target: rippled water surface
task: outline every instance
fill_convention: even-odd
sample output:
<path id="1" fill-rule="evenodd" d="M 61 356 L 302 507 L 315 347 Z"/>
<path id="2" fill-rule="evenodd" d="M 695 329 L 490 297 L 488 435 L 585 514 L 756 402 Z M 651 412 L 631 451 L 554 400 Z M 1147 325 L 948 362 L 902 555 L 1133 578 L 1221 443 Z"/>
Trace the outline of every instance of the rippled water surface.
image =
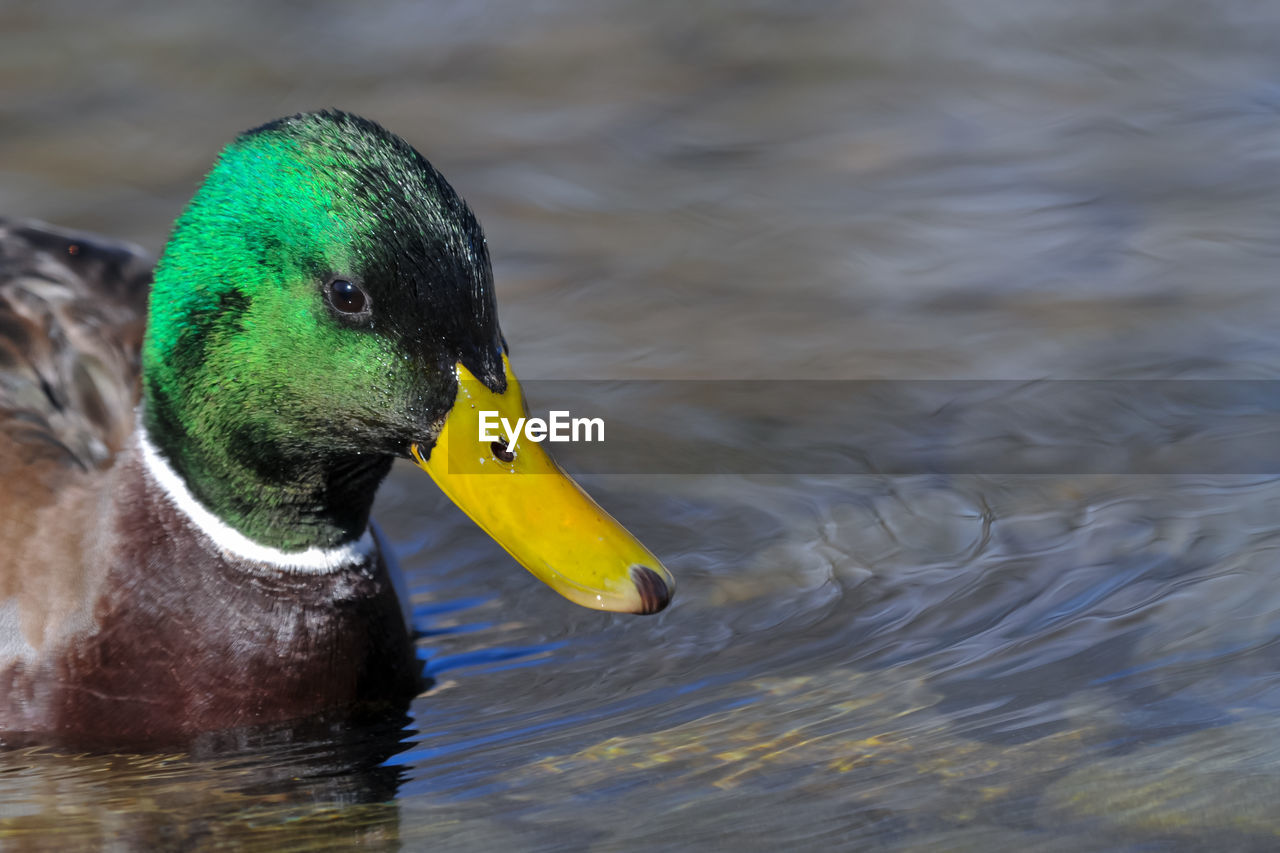
<path id="1" fill-rule="evenodd" d="M 316 721 L 300 727 L 209 736 L 186 754 L 128 756 L 69 755 L 46 747 L 0 755 L 0 843 L 9 848 L 1273 850 L 1280 788 L 1280 464 L 1166 468 L 1128 453 L 1194 438 L 1246 434 L 1264 449 L 1267 423 L 1224 431 L 1222 407 L 1208 394 L 1108 410 L 1128 431 L 1099 431 L 1081 416 L 1073 464 L 998 464 L 1008 449 L 1030 450 L 1056 413 L 1033 393 L 967 422 L 964 433 L 932 432 L 920 417 L 851 430 L 862 474 L 765 464 L 812 454 L 818 438 L 788 394 L 744 395 L 725 380 L 1274 380 L 1280 367 L 1280 6 L 1244 1 L 1111 4 L 978 0 L 955 3 L 245 3 L 176 6 L 21 2 L 0 5 L 0 209 L 129 238 L 154 251 L 217 148 L 237 131 L 300 109 L 336 105 L 375 118 L 418 145 L 472 203 L 489 233 L 505 333 L 526 378 L 707 380 L 646 386 L 653 473 L 594 473 L 583 480 L 679 577 L 674 605 L 654 618 L 602 615 L 571 606 L 517 567 L 412 468 L 397 469 L 379 497 L 378 515 L 408 574 L 419 645 L 434 684 L 402 720 L 352 732 Z M 637 387 L 624 381 L 597 385 L 591 415 L 634 404 Z M 697 466 L 700 448 L 749 458 L 726 468 Z M 630 472 L 644 471 L 643 441 L 628 446 Z M 1270 383 L 1255 386 L 1257 409 L 1274 406 Z M 919 461 L 944 443 L 951 465 Z"/>

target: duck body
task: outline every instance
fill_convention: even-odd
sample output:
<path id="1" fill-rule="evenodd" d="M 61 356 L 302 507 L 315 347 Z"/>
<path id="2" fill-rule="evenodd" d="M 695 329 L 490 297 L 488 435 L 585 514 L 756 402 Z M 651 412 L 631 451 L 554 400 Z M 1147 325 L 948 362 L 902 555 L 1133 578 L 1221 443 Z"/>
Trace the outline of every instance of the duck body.
<path id="1" fill-rule="evenodd" d="M 591 608 L 653 613 L 667 605 L 674 583 L 659 561 L 582 492 L 540 449 L 481 441 L 474 428 L 478 405 L 515 417 L 527 412 L 498 326 L 491 268 L 482 231 L 467 205 L 415 149 L 374 122 L 327 110 L 282 119 L 244 133 L 225 149 L 177 223 L 155 270 L 137 248 L 41 225 L 0 220 L 0 743 L 37 738 L 91 745 L 176 743 L 204 732 L 325 714 L 401 710 L 424 685 L 389 554 L 369 518 L 375 492 L 396 458 L 412 459 L 517 560 L 568 598 Z"/>
<path id="2" fill-rule="evenodd" d="M 380 553 L 330 572 L 302 574 L 220 553 L 175 505 L 147 471 L 136 450 L 129 450 L 102 480 L 103 491 L 89 499 L 101 502 L 106 494 L 114 510 L 101 514 L 99 528 L 82 538 L 85 572 L 75 579 L 77 600 L 68 613 L 66 594 L 39 602 L 38 593 L 19 604 L 15 624 L 2 626 L 21 639 L 0 679 L 0 725 L 11 732 L 55 731 L 64 742 L 126 744 L 179 742 L 201 732 L 291 719 L 337 708 L 356 713 L 400 706 L 420 690 L 419 669 L 392 582 Z M 21 621 L 41 625 L 53 636 L 28 638 Z"/>

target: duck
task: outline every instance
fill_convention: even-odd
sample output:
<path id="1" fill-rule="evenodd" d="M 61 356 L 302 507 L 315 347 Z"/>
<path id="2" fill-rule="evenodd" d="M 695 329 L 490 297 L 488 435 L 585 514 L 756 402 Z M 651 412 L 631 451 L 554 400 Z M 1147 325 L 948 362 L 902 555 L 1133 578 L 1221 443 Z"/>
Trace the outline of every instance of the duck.
<path id="1" fill-rule="evenodd" d="M 572 602 L 599 610 L 651 614 L 667 606 L 676 585 L 662 563 L 572 481 L 536 441 L 481 432 L 481 417 L 518 419 L 528 411 L 497 317 L 493 272 L 484 233 L 470 207 L 416 148 L 373 121 L 335 109 L 283 117 L 242 133 L 223 149 L 176 223 L 155 266 L 138 247 L 26 220 L 0 221 L 0 742 L 49 739 L 80 744 L 170 744 L 216 732 L 330 714 L 353 716 L 404 708 L 425 686 L 391 549 L 370 516 L 376 490 L 397 459 L 411 460 L 519 563 Z"/>

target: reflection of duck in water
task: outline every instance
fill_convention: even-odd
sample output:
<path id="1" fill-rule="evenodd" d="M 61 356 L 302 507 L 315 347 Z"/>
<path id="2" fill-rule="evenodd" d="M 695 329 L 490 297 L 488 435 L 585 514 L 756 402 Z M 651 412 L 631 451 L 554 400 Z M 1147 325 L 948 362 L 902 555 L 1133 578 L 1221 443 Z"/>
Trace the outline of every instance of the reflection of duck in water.
<path id="1" fill-rule="evenodd" d="M 383 849 L 400 834 L 399 796 L 407 770 L 390 758 L 406 748 L 408 717 L 393 714 L 357 725 L 344 725 L 319 715 L 300 720 L 201 734 L 180 751 L 116 753 L 43 748 L 0 751 L 0 832 L 5 834 L 6 846 L 31 847 L 24 839 L 40 839 L 37 848 L 59 850 L 99 849 L 106 846 L 132 850 L 293 849 L 308 848 Z"/>
<path id="2" fill-rule="evenodd" d="M 414 457 L 475 520 L 531 571 L 575 602 L 603 609 L 648 613 L 665 607 L 674 583 L 660 563 L 557 470 L 535 443 L 508 449 L 476 443 L 478 411 L 523 414 L 523 401 L 505 356 L 484 236 L 470 211 L 439 174 L 405 142 L 364 119 L 329 111 L 276 121 L 240 136 L 223 154 L 178 222 L 156 270 L 145 341 L 140 320 L 147 279 L 144 262 L 131 250 L 35 226 L 0 225 L 0 497 L 6 508 L 0 523 L 0 731 L 56 732 L 86 739 L 159 740 L 207 730 L 293 718 L 326 709 L 402 704 L 420 686 L 411 638 L 368 516 L 375 490 L 396 457 Z"/>

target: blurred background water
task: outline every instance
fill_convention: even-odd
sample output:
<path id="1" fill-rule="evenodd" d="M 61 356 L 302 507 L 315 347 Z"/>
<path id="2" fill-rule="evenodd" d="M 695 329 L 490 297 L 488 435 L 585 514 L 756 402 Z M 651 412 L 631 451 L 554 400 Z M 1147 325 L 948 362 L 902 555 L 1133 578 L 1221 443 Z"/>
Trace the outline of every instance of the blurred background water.
<path id="1" fill-rule="evenodd" d="M 131 239 L 154 251 L 219 147 L 241 130 L 296 111 L 334 105 L 376 119 L 418 146 L 469 200 L 490 236 L 503 326 L 524 379 L 1274 380 L 1280 367 L 1280 290 L 1274 285 L 1280 186 L 1280 6 L 1263 2 L 893 2 L 431 2 L 182 4 L 5 0 L 0 6 L 0 210 Z M 1139 474 L 1119 459 L 1113 473 L 1017 475 L 997 466 L 939 473 L 788 473 L 591 475 L 585 485 L 673 568 L 681 583 L 673 606 L 652 619 L 578 610 L 522 572 L 411 468 L 395 470 L 376 510 L 409 576 L 422 654 L 436 682 L 401 721 L 355 732 L 323 723 L 210 736 L 185 754 L 97 756 L 32 747 L 0 754 L 0 845 L 10 850 L 367 847 L 373 849 L 651 849 L 1126 850 L 1273 849 L 1280 830 L 1277 708 L 1280 704 L 1280 484 L 1267 471 Z M 653 403 L 655 444 L 740 439 L 741 396 L 704 381 Z M 756 433 L 780 459 L 811 450 L 804 429 Z M 1181 400 L 1180 422 L 1212 433 L 1219 411 Z M 1003 426 L 994 418 L 965 438 L 988 459 Z M 752 406 L 786 427 L 787 405 L 766 395 Z M 600 385 L 592 414 L 610 413 L 610 386 Z"/>

